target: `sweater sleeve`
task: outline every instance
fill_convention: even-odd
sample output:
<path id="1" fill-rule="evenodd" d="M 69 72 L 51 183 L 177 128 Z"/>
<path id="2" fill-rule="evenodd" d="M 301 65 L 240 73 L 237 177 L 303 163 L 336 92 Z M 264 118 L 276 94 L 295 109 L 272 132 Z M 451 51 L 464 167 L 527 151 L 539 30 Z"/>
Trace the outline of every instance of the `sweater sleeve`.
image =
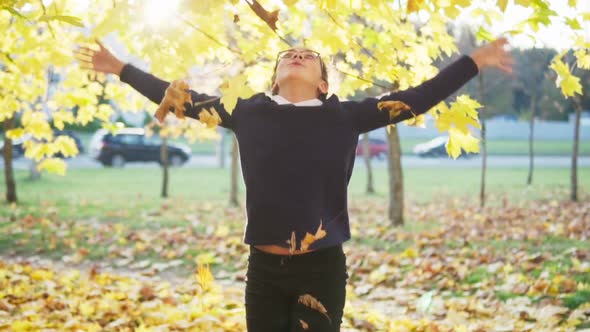
<path id="1" fill-rule="evenodd" d="M 411 118 L 415 115 L 419 115 L 425 113 L 434 106 L 455 92 L 465 84 L 472 78 L 478 74 L 478 68 L 472 58 L 464 54 L 463 56 L 446 67 L 441 70 L 436 76 L 415 87 L 410 88 L 406 90 L 394 92 L 379 98 L 367 98 L 361 101 L 355 102 L 346 102 L 349 109 L 353 114 L 354 127 L 361 133 L 367 132 L 390 124 L 394 124 Z M 410 107 L 396 115 L 391 114 L 386 110 L 379 110 L 377 106 L 380 101 L 399 101 Z"/>
<path id="2" fill-rule="evenodd" d="M 145 72 L 130 64 L 126 64 L 123 68 L 120 75 L 120 80 L 125 83 L 129 84 L 133 88 L 156 104 L 160 104 L 170 83 L 159 78 L 149 73 Z M 186 116 L 198 120 L 200 112 L 205 111 L 212 106 L 220 117 L 222 121 L 220 125 L 226 128 L 232 129 L 232 120 L 231 116 L 220 102 L 220 98 L 213 96 L 198 93 L 190 89 L 193 105 L 185 103 L 186 110 L 185 113 Z"/>

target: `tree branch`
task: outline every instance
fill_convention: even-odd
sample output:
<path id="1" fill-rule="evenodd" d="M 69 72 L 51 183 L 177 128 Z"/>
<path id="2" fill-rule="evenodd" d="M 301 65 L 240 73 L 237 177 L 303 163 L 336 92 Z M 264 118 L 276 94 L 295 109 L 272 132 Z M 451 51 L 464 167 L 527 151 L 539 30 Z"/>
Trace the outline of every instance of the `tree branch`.
<path id="1" fill-rule="evenodd" d="M 392 91 L 394 89 L 395 85 L 393 83 L 392 85 L 388 87 L 375 82 L 364 78 L 360 76 L 346 72 L 337 68 L 336 69 L 337 71 L 345 75 L 367 82 L 384 89 L 388 91 Z"/>
<path id="2" fill-rule="evenodd" d="M 208 38 L 222 47 L 223 47 L 236 54 L 241 55 L 242 53 L 238 50 L 233 49 L 229 46 L 223 43 L 213 36 L 209 34 L 191 22 L 187 19 L 179 15 L 176 16 L 179 18 L 185 23 Z"/>

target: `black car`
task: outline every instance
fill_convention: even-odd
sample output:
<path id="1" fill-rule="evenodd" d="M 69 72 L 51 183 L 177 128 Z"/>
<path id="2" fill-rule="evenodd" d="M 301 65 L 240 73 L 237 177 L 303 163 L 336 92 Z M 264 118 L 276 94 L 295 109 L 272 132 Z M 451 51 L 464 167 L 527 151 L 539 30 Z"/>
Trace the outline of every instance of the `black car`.
<path id="1" fill-rule="evenodd" d="M 54 140 L 59 136 L 66 136 L 70 137 L 74 140 L 80 154 L 84 153 L 84 148 L 81 139 L 73 131 L 67 130 L 59 130 L 53 129 Z M 31 135 L 25 135 L 19 138 L 12 141 L 13 149 L 13 158 L 18 158 L 24 156 L 25 151 L 24 147 L 24 143 L 31 138 Z M 0 154 L 3 154 L 4 148 L 4 142 L 0 142 Z M 60 151 L 54 157 L 64 158 Z"/>
<path id="2" fill-rule="evenodd" d="M 435 157 L 450 158 L 447 152 L 446 147 L 449 137 L 447 136 L 439 136 L 427 142 L 418 144 L 414 147 L 413 152 L 420 157 Z M 462 149 L 460 154 L 457 158 L 468 158 L 477 154 L 473 153 L 469 153 Z"/>
<path id="3" fill-rule="evenodd" d="M 94 135 L 91 141 L 89 151 L 90 156 L 98 161 L 105 166 L 122 167 L 128 162 L 147 162 L 154 161 L 162 164 L 160 153 L 162 142 L 161 138 L 154 136 L 147 137 L 143 128 L 121 128 L 114 134 L 104 129 L 98 130 Z M 190 148 L 183 144 L 168 143 L 168 155 L 169 165 L 174 166 L 180 166 L 190 159 L 191 152 Z"/>

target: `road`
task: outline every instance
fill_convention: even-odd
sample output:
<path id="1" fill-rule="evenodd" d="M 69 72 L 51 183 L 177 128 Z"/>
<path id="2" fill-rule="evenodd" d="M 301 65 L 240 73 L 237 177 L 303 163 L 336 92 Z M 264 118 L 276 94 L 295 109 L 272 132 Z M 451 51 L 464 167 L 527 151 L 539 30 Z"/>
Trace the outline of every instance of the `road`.
<path id="1" fill-rule="evenodd" d="M 463 159 L 453 160 L 449 158 L 422 158 L 414 156 L 402 156 L 402 167 L 423 168 L 452 167 L 463 168 L 476 168 L 481 167 L 481 159 L 479 156 L 468 159 Z M 524 168 L 528 167 L 529 160 L 527 156 L 488 156 L 488 168 Z M 541 156 L 535 158 L 535 167 L 546 168 L 567 168 L 571 166 L 571 158 L 566 156 Z M 218 167 L 217 159 L 215 155 L 193 155 L 187 164 L 183 166 L 192 168 L 207 167 Z M 68 168 L 71 169 L 94 168 L 100 168 L 104 166 L 84 154 L 80 156 L 67 160 Z M 13 164 L 15 169 L 28 169 L 30 165 L 30 160 L 23 158 L 18 158 Z M 158 167 L 158 163 L 128 163 L 125 168 Z M 586 167 L 590 166 L 590 157 L 579 157 L 578 163 L 579 167 Z M 374 159 L 372 164 L 376 167 L 385 167 L 387 163 L 383 160 Z M 356 167 L 360 168 L 364 167 L 363 159 L 357 157 Z M 1 157 L 0 158 L 0 169 L 5 168 Z M 226 160 L 226 167 L 229 167 L 229 156 Z"/>

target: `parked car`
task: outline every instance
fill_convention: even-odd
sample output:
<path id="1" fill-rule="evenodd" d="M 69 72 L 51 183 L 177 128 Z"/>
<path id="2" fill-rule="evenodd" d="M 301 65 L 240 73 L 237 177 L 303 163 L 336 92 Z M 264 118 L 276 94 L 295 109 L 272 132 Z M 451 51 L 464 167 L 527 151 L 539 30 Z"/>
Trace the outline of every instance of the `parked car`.
<path id="1" fill-rule="evenodd" d="M 12 141 L 13 149 L 13 158 L 18 158 L 24 156 L 25 151 L 24 147 L 24 143 L 32 137 L 30 134 L 28 134 Z M 73 131 L 67 130 L 61 130 L 53 129 L 54 140 L 59 136 L 68 136 L 72 138 L 75 142 L 80 154 L 84 153 L 84 148 L 81 139 Z M 0 154 L 3 154 L 4 148 L 4 140 L 0 144 Z M 57 153 L 55 156 L 61 158 L 65 158 L 61 153 Z"/>
<path id="2" fill-rule="evenodd" d="M 369 138 L 369 152 L 371 158 L 376 157 L 382 160 L 387 155 L 388 151 L 388 146 L 386 141 L 379 139 L 373 138 Z M 361 136 L 357 146 L 356 155 L 363 155 L 364 151 L 364 144 Z"/>
<path id="3" fill-rule="evenodd" d="M 439 136 L 427 142 L 418 144 L 413 148 L 413 152 L 420 157 L 449 157 L 446 149 L 446 145 L 448 142 L 449 136 Z M 468 153 L 463 150 L 462 151 L 458 158 L 468 158 L 475 154 L 473 153 Z"/>
<path id="4" fill-rule="evenodd" d="M 21 158 L 24 154 L 24 148 L 23 144 L 28 138 L 28 136 L 22 136 L 22 137 L 12 140 L 12 153 L 13 159 Z M 0 155 L 4 155 L 4 149 L 5 141 L 1 141 L 0 144 Z"/>
<path id="5" fill-rule="evenodd" d="M 93 136 L 90 143 L 89 153 L 90 157 L 95 159 L 105 166 L 122 167 L 128 162 L 147 162 L 154 161 L 161 164 L 160 152 L 162 143 L 161 137 L 153 136 L 147 137 L 143 128 L 122 128 L 114 135 L 104 129 L 98 130 Z M 182 144 L 168 143 L 168 155 L 169 165 L 174 166 L 181 166 L 191 157 L 191 149 L 186 145 Z"/>

